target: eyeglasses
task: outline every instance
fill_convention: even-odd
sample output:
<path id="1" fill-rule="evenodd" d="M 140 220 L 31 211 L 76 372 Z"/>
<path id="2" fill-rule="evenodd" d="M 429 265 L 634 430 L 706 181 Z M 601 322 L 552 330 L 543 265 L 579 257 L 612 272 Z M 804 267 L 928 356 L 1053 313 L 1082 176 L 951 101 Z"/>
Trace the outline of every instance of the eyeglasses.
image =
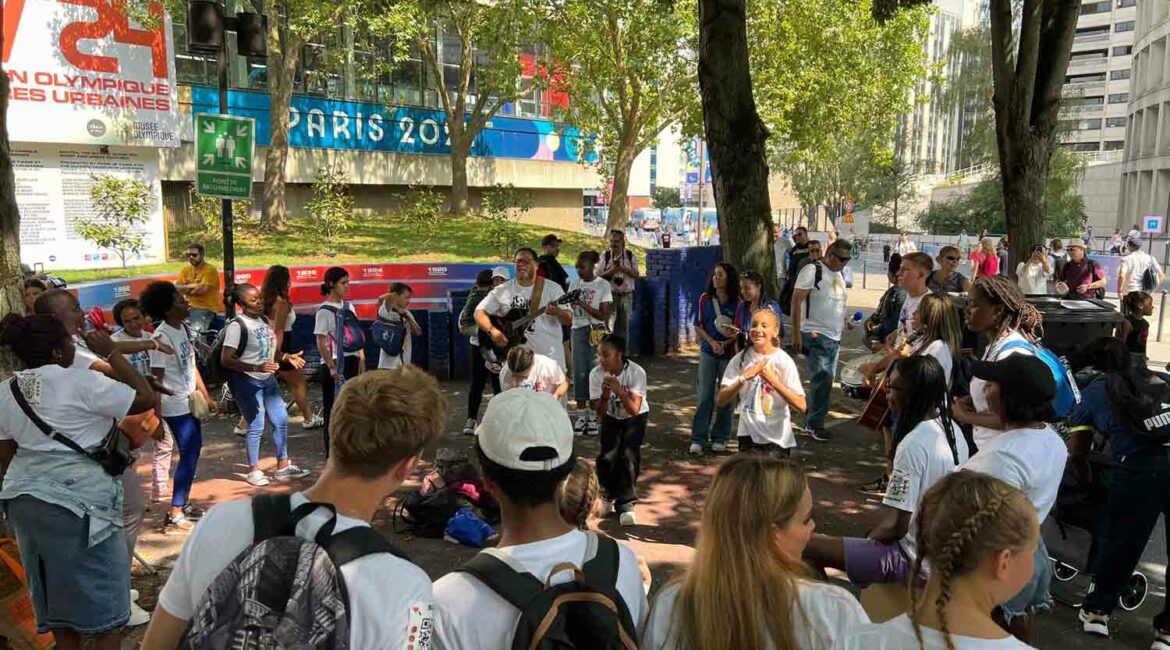
<path id="1" fill-rule="evenodd" d="M 960 257 L 956 256 L 946 256 L 945 259 L 949 261 L 956 262 L 960 261 L 961 259 Z"/>
<path id="2" fill-rule="evenodd" d="M 835 257 L 840 261 L 844 263 L 847 263 L 852 260 L 852 256 L 845 256 L 843 257 L 839 255 L 834 254 L 834 258 Z"/>

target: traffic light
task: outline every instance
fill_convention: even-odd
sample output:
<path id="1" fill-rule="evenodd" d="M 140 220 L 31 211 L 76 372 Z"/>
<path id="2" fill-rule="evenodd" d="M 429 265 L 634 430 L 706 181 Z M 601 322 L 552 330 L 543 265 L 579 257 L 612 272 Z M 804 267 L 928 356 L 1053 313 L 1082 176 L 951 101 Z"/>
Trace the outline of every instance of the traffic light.
<path id="1" fill-rule="evenodd" d="M 261 58 L 266 57 L 267 19 L 265 15 L 249 12 L 240 12 L 234 17 L 225 17 L 223 6 L 211 0 L 189 0 L 187 15 L 187 50 L 196 53 L 212 54 L 220 52 L 224 45 L 225 31 L 235 31 L 237 36 L 237 51 L 241 56 Z"/>

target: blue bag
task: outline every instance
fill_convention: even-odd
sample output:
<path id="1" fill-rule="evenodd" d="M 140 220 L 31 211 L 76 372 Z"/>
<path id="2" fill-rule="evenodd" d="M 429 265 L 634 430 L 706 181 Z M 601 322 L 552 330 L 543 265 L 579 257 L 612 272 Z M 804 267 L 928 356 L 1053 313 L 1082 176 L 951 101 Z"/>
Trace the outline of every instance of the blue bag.
<path id="1" fill-rule="evenodd" d="M 482 548 L 487 540 L 495 534 L 494 529 L 485 521 L 475 514 L 472 508 L 466 507 L 457 512 L 448 522 L 445 531 L 445 536 L 455 540 L 462 544 L 475 548 Z"/>
<path id="2" fill-rule="evenodd" d="M 391 357 L 397 357 L 403 354 L 405 339 L 407 332 L 407 328 L 404 317 L 396 322 L 378 317 L 373 323 L 371 332 L 374 342 L 381 350 Z"/>
<path id="3" fill-rule="evenodd" d="M 1033 354 L 1047 365 L 1052 373 L 1056 386 L 1056 395 L 1051 403 L 1058 419 L 1062 419 L 1068 416 L 1072 410 L 1082 399 L 1072 371 L 1063 359 L 1043 346 L 1023 341 L 1008 341 L 999 350 L 1004 351 L 1016 348 L 1024 348 L 1030 350 Z"/>

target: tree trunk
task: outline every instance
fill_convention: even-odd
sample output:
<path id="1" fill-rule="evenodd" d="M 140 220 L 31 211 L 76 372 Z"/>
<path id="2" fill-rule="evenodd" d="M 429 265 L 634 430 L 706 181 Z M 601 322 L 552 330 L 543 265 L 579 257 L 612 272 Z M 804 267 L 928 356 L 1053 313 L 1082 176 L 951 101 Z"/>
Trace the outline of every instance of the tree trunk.
<path id="1" fill-rule="evenodd" d="M 474 137 L 469 133 L 465 119 L 461 114 L 457 120 L 449 114 L 448 119 L 451 148 L 450 158 L 452 181 L 450 196 L 449 214 L 453 216 L 466 216 L 469 212 L 469 192 L 467 170 L 467 164 L 471 147 Z"/>
<path id="2" fill-rule="evenodd" d="M 618 152 L 615 166 L 613 184 L 607 222 L 607 231 L 616 230 L 625 231 L 629 218 L 629 198 L 628 191 L 632 168 L 636 155 L 631 146 L 622 143 Z"/>
<path id="3" fill-rule="evenodd" d="M 20 254 L 19 243 L 20 217 L 15 194 L 15 181 L 8 135 L 7 114 L 9 95 L 9 83 L 5 71 L 0 67 L 0 241 L 0 309 L 0 320 L 11 313 L 24 314 L 23 294 L 23 275 L 20 268 Z M 18 368 L 19 363 L 9 347 L 0 347 L 0 380 L 8 377 Z"/>
<path id="4" fill-rule="evenodd" d="M 287 230 L 286 187 L 286 173 L 289 145 L 290 111 L 293 81 L 303 41 L 292 33 L 287 36 L 287 48 L 282 46 L 278 21 L 270 14 L 267 39 L 268 49 L 270 100 L 270 138 L 266 156 L 264 198 L 261 226 L 264 230 L 282 232 Z"/>
<path id="5" fill-rule="evenodd" d="M 705 134 L 711 162 L 714 192 L 724 257 L 738 268 L 755 270 L 765 277 L 768 295 L 777 295 L 776 286 L 765 143 L 769 134 L 758 114 L 754 100 L 749 65 L 746 29 L 746 0 L 699 0 L 699 24 L 700 30 L 699 75 Z"/>
<path id="6" fill-rule="evenodd" d="M 1048 176 L 1052 145 L 1039 142 L 1031 142 L 1015 150 L 1001 163 L 1001 172 L 1006 220 L 1009 242 L 1009 267 L 1006 272 L 1013 277 L 1019 263 L 1027 261 L 1033 246 L 1044 243 L 1045 237 L 1046 209 L 1044 198 Z"/>

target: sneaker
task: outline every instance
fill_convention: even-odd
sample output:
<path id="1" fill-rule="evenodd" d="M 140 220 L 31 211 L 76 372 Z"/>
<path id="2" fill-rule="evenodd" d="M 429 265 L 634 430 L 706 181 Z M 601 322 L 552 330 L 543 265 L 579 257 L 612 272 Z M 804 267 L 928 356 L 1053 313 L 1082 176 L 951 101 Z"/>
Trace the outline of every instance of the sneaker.
<path id="1" fill-rule="evenodd" d="M 290 463 L 288 466 L 280 469 L 276 469 L 273 473 L 273 477 L 278 480 L 297 479 L 306 477 L 312 474 L 310 470 L 304 469 Z"/>
<path id="2" fill-rule="evenodd" d="M 247 429 L 238 426 L 233 427 L 233 432 L 236 436 L 245 437 L 247 436 Z"/>
<path id="3" fill-rule="evenodd" d="M 139 591 L 136 589 L 130 589 L 130 598 L 131 602 L 136 602 L 140 595 Z"/>
<path id="4" fill-rule="evenodd" d="M 164 519 L 164 532 L 179 532 L 186 533 L 192 531 L 195 525 L 194 522 L 184 515 L 172 516 L 168 514 Z"/>
<path id="5" fill-rule="evenodd" d="M 822 442 L 826 442 L 830 441 L 830 435 L 827 429 L 821 428 L 817 428 L 812 430 L 810 434 L 814 441 Z"/>
<path id="6" fill-rule="evenodd" d="M 602 499 L 598 514 L 600 518 L 606 518 L 614 514 L 615 509 L 612 501 Z"/>
<path id="7" fill-rule="evenodd" d="M 620 526 L 637 526 L 637 521 L 634 510 L 629 510 L 621 513 L 619 520 Z"/>
<path id="8" fill-rule="evenodd" d="M 303 429 L 310 430 L 320 428 L 324 426 L 324 418 L 319 412 L 305 421 L 302 425 Z"/>
<path id="9" fill-rule="evenodd" d="M 474 435 L 477 424 L 477 421 L 473 418 L 468 418 L 462 430 L 462 435 Z"/>
<path id="10" fill-rule="evenodd" d="M 204 514 L 204 510 L 192 504 L 188 504 L 182 507 L 182 512 L 188 519 L 200 519 Z"/>
<path id="11" fill-rule="evenodd" d="M 887 475 L 882 475 L 873 481 L 859 486 L 859 491 L 880 496 L 884 496 L 888 486 L 889 479 Z"/>
<path id="12" fill-rule="evenodd" d="M 256 470 L 249 473 L 246 478 L 246 482 L 253 486 L 260 487 L 269 485 L 270 482 L 262 470 Z"/>
<path id="13" fill-rule="evenodd" d="M 1151 646 L 1151 650 L 1170 650 L 1170 631 L 1161 630 L 1155 629 L 1155 638 Z"/>
<path id="14" fill-rule="evenodd" d="M 599 423 L 595 418 L 591 418 L 587 420 L 585 432 L 586 436 L 594 437 L 599 435 Z"/>
<path id="15" fill-rule="evenodd" d="M 132 601 L 130 605 L 130 616 L 128 621 L 126 624 L 127 627 L 135 627 L 145 625 L 149 623 L 151 619 L 151 614 Z"/>
<path id="16" fill-rule="evenodd" d="M 1084 633 L 1105 637 L 1109 637 L 1109 615 L 1100 613 L 1090 612 L 1082 608 L 1078 613 L 1078 618 L 1082 624 L 1082 629 Z"/>
<path id="17" fill-rule="evenodd" d="M 726 443 L 717 442 L 712 444 L 712 451 L 716 453 L 722 453 L 726 452 L 727 447 Z"/>
<path id="18" fill-rule="evenodd" d="M 588 426 L 587 419 L 583 416 L 579 416 L 576 420 L 573 427 L 575 436 L 583 436 Z"/>
<path id="19" fill-rule="evenodd" d="M 688 454 L 693 455 L 699 455 L 703 453 L 703 446 L 697 443 L 692 443 L 689 448 Z"/>

